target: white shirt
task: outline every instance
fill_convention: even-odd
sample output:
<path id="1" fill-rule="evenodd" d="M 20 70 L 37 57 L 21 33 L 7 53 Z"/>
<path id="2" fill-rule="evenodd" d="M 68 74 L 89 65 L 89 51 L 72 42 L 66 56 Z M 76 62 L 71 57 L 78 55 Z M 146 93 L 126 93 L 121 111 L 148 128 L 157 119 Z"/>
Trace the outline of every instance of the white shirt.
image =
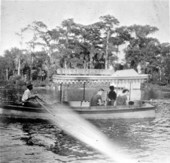
<path id="1" fill-rule="evenodd" d="M 22 102 L 24 102 L 28 100 L 32 95 L 30 90 L 29 89 L 25 90 L 25 91 L 22 97 Z"/>

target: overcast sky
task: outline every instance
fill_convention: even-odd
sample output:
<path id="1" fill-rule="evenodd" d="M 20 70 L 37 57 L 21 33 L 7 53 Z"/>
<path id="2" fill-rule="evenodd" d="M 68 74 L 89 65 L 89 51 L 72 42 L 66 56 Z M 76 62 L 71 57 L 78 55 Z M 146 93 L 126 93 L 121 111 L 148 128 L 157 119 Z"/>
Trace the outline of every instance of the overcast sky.
<path id="1" fill-rule="evenodd" d="M 73 18 L 76 23 L 86 24 L 90 24 L 95 22 L 99 20 L 99 17 L 108 14 L 112 15 L 120 21 L 120 25 L 131 25 L 136 24 L 143 25 L 147 24 L 153 26 L 159 27 L 159 31 L 152 37 L 158 38 L 160 42 L 170 42 L 170 21 L 169 0 L 116 0 L 80 0 L 47 0 L 49 1 L 41 0 L 1 0 L 1 31 L 0 54 L 1 56 L 3 51 L 12 47 L 19 47 L 19 39 L 15 33 L 20 31 L 20 29 L 26 26 L 36 20 L 38 21 L 42 21 L 50 28 L 54 28 L 60 25 L 62 21 L 69 18 Z"/>

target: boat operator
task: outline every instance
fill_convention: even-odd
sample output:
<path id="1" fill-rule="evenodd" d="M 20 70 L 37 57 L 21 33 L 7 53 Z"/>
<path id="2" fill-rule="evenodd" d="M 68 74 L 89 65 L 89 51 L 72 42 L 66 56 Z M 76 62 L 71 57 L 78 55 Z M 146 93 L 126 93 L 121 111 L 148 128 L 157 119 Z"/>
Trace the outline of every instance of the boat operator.
<path id="1" fill-rule="evenodd" d="M 39 98 L 37 94 L 33 94 L 32 92 L 33 88 L 33 85 L 30 83 L 28 83 L 27 86 L 27 88 L 24 92 L 22 98 L 22 103 L 24 106 L 33 107 L 40 107 L 40 105 L 34 101 L 36 98 Z"/>
<path id="2" fill-rule="evenodd" d="M 104 91 L 105 90 L 101 89 L 99 90 L 98 90 L 97 94 L 94 95 L 91 99 L 90 105 L 93 106 L 101 106 L 105 104 L 102 99 L 102 95 Z"/>

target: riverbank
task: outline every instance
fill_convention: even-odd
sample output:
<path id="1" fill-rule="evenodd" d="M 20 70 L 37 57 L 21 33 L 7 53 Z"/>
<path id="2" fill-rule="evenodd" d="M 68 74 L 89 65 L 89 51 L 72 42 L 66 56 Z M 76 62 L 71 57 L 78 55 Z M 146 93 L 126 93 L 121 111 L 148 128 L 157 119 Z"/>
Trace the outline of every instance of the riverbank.
<path id="1" fill-rule="evenodd" d="M 14 131 L 13 127 L 9 127 L 4 129 L 1 128 L 1 133 L 0 138 L 1 136 L 0 151 L 0 159 L 2 163 L 13 162 L 11 163 L 29 162 L 29 163 L 32 162 L 36 163 L 37 162 L 45 162 L 52 163 L 58 160 L 61 156 L 57 155 L 52 152 L 47 150 L 43 147 L 34 145 L 35 146 L 30 146 L 25 143 L 27 142 L 22 141 L 21 138 L 26 137 L 27 137 L 27 133 L 22 132 L 22 130 L 14 128 L 16 129 Z"/>
<path id="2" fill-rule="evenodd" d="M 46 122 L 32 122 L 26 123 L 23 121 L 10 120 L 5 120 L 0 122 L 0 157 L 1 163 L 8 163 L 6 162 L 18 163 L 22 162 L 31 163 L 29 162 L 37 163 L 42 162 L 40 163 L 69 162 L 73 162 L 78 158 L 78 154 L 76 158 L 72 158 L 72 156 L 70 152 L 74 153 L 74 149 L 68 149 L 64 148 L 63 144 L 68 144 L 64 141 L 67 140 L 68 142 L 68 136 L 64 135 L 59 128 L 55 127 L 50 124 Z M 33 124 L 35 124 L 35 128 L 34 126 Z M 36 127 L 38 126 L 39 128 Z M 75 140 L 70 140 L 73 141 Z"/>
<path id="3" fill-rule="evenodd" d="M 54 162 L 55 159 L 57 159 L 57 155 L 43 148 L 45 147 L 41 146 L 43 147 L 37 146 L 28 146 L 26 142 L 22 140 L 24 137 L 28 137 L 28 133 L 23 131 L 22 128 L 22 124 L 20 123 L 16 123 L 7 125 L 6 127 L 2 126 L 2 121 L 0 129 L 1 131 L 0 138 L 1 136 L 0 149 L 0 159 L 3 163 L 8 162 L 17 162 L 15 163 L 24 162 Z"/>

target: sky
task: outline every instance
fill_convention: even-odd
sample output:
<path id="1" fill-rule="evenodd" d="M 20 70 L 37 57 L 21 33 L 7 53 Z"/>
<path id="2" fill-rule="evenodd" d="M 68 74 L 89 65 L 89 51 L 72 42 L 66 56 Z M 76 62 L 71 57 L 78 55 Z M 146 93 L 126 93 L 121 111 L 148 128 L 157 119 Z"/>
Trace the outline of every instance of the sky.
<path id="1" fill-rule="evenodd" d="M 152 37 L 156 38 L 161 42 L 170 42 L 170 7 L 169 0 L 47 0 L 1 0 L 1 9 L 0 48 L 0 55 L 3 55 L 4 50 L 9 49 L 13 47 L 20 47 L 19 41 L 20 41 L 19 37 L 15 34 L 23 28 L 30 24 L 34 21 L 41 21 L 45 23 L 49 28 L 55 28 L 56 26 L 60 26 L 62 21 L 69 18 L 73 18 L 76 23 L 84 24 L 90 24 L 98 21 L 100 16 L 108 15 L 108 14 L 112 15 L 119 20 L 120 26 L 125 25 L 134 25 L 132 24 L 144 25 L 148 24 L 149 25 L 158 27 L 159 31 L 155 33 Z M 30 37 L 26 36 L 24 42 Z"/>

